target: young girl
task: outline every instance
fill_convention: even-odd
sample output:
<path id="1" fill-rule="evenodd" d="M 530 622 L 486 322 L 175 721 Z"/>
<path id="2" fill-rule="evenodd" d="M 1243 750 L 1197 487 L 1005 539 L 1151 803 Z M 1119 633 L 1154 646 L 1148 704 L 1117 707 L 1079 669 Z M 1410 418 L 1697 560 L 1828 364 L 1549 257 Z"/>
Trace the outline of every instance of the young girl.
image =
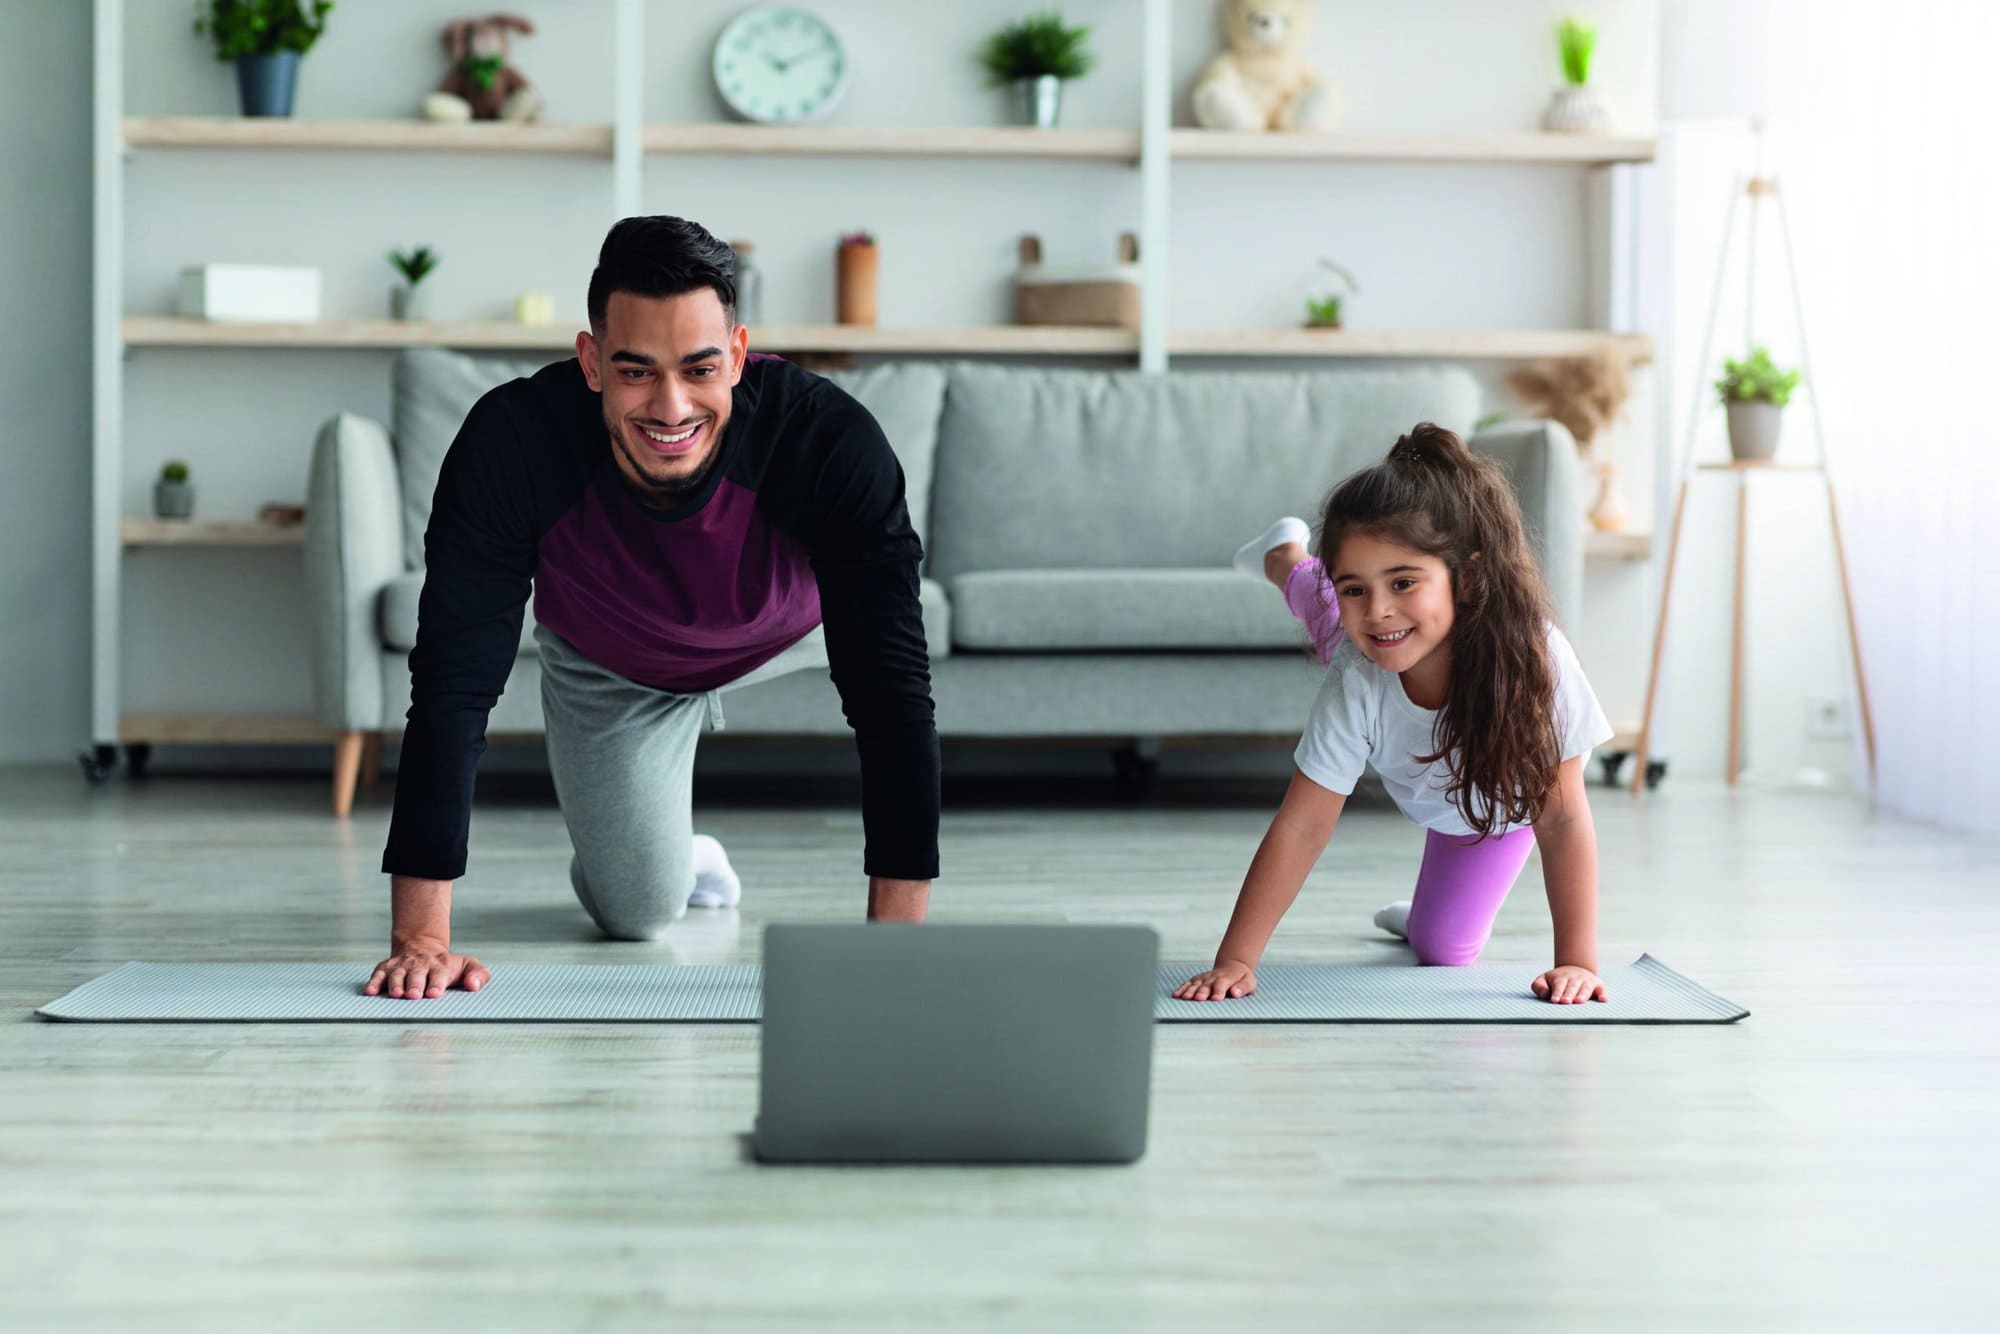
<path id="1" fill-rule="evenodd" d="M 1213 968 L 1188 980 L 1173 995 L 1198 1002 L 1250 995 L 1264 947 L 1324 848 L 1365 765 L 1372 763 L 1400 810 L 1428 831 L 1413 900 L 1382 908 L 1374 922 L 1410 943 L 1420 964 L 1465 965 L 1476 959 L 1532 847 L 1540 846 L 1554 931 L 1554 966 L 1532 979 L 1532 993 L 1556 1004 L 1608 999 L 1596 970 L 1596 845 L 1582 771 L 1589 752 L 1613 734 L 1567 640 L 1552 624 L 1550 603 L 1512 491 L 1497 463 L 1474 456 L 1454 433 L 1425 422 L 1400 439 L 1385 460 L 1342 481 L 1325 504 L 1318 561 L 1307 555 L 1303 522 L 1286 518 L 1238 553 L 1237 565 L 1268 577 L 1310 631 L 1327 673 L 1297 750 L 1291 784 L 1248 871 Z"/>

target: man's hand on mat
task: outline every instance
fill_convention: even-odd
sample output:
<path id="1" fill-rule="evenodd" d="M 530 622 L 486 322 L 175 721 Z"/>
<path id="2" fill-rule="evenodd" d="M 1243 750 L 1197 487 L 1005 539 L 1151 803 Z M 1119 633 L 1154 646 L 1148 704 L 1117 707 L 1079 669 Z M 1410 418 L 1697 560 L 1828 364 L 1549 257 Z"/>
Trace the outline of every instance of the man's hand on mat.
<path id="1" fill-rule="evenodd" d="M 1579 966 L 1568 965 L 1555 968 L 1535 978 L 1531 984 L 1531 989 L 1536 996 L 1557 1004 L 1572 1004 L 1592 1000 L 1602 1002 L 1608 1000 L 1608 994 L 1602 982 L 1593 971 Z"/>
<path id="2" fill-rule="evenodd" d="M 378 964 L 362 991 L 363 995 L 405 999 L 438 998 L 453 986 L 475 992 L 490 979 L 490 971 L 473 956 L 450 953 L 448 945 L 432 940 L 419 938 L 395 945 L 391 957 Z"/>
<path id="3" fill-rule="evenodd" d="M 1253 970 L 1249 965 L 1234 961 L 1227 961 L 1188 980 L 1173 992 L 1174 998 L 1197 1001 L 1214 1001 L 1248 996 L 1256 990 L 1256 978 Z"/>

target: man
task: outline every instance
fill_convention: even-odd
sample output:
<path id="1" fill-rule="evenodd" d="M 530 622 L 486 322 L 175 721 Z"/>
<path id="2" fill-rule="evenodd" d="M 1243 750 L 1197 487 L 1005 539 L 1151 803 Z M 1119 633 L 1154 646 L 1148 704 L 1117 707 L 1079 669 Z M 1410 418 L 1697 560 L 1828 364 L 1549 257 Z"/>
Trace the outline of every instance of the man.
<path id="1" fill-rule="evenodd" d="M 674 217 L 625 218 L 607 234 L 589 289 L 590 332 L 577 335 L 577 356 L 488 392 L 469 413 L 442 466 L 428 530 L 408 719 L 383 870 L 392 876 L 392 948 L 363 991 L 411 1000 L 484 985 L 490 971 L 450 945 L 450 890 L 464 869 L 475 764 L 485 745 L 485 723 L 516 656 L 524 607 L 533 588 L 550 768 L 574 851 L 570 881 L 585 910 L 615 939 L 654 939 L 684 912 L 699 883 L 714 901 L 733 901 L 727 862 L 711 839 L 699 863 L 691 821 L 691 767 L 700 730 L 720 723 L 720 691 L 810 665 L 829 665 L 860 754 L 869 918 L 921 922 L 937 867 L 938 751 L 918 591 L 921 548 L 906 511 L 902 470 L 871 414 L 830 382 L 776 358 L 749 356 L 749 330 L 736 321 L 733 253 L 700 226 Z"/>

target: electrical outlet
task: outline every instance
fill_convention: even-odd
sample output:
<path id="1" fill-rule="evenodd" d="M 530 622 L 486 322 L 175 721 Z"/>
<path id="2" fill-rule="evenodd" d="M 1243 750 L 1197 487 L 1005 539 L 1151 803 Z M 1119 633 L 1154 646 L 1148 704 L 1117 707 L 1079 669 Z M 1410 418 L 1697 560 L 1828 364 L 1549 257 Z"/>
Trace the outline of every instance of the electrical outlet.
<path id="1" fill-rule="evenodd" d="M 1841 697 L 1819 697 L 1809 701 L 1807 732 L 1809 739 L 1833 741 L 1846 739 L 1853 735 L 1848 700 Z"/>

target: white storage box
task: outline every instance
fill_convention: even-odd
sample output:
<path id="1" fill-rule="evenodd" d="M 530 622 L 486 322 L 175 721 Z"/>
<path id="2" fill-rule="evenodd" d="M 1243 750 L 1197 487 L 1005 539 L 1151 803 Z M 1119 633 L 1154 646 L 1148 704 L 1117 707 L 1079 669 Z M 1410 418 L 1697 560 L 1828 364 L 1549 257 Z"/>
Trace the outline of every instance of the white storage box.
<path id="1" fill-rule="evenodd" d="M 321 315 L 321 275 L 318 269 L 229 263 L 211 263 L 183 268 L 181 278 L 179 309 L 182 317 L 220 321 L 283 322 L 317 323 Z"/>

